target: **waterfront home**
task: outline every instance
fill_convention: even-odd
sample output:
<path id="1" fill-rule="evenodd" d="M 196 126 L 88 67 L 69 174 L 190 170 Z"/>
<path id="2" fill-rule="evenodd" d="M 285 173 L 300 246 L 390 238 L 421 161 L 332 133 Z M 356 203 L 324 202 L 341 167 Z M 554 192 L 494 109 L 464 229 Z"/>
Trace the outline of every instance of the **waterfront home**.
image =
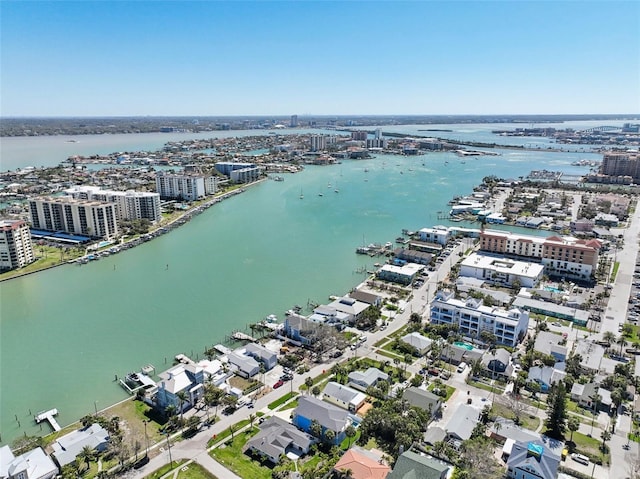
<path id="1" fill-rule="evenodd" d="M 432 253 L 401 248 L 396 248 L 393 253 L 396 260 L 402 264 L 402 262 L 415 263 L 415 264 L 428 265 L 432 263 L 434 256 Z"/>
<path id="2" fill-rule="evenodd" d="M 560 456 L 554 453 L 542 443 L 536 441 L 534 442 L 516 442 L 511 449 L 511 453 L 507 462 L 507 478 L 512 479 L 555 479 L 558 475 L 558 469 L 560 462 Z"/>
<path id="3" fill-rule="evenodd" d="M 59 471 L 56 465 L 43 449 L 39 447 L 26 452 L 16 457 L 9 446 L 0 446 L 0 479 L 52 479 L 57 476 Z"/>
<path id="4" fill-rule="evenodd" d="M 192 407 L 198 399 L 203 394 L 204 372 L 203 368 L 191 362 L 184 364 L 179 364 L 159 374 L 158 390 L 155 395 L 155 405 L 163 412 L 170 406 L 174 407 L 178 412 L 186 410 Z M 178 395 L 185 392 L 187 399 L 182 401 Z"/>
<path id="5" fill-rule="evenodd" d="M 340 473 L 344 471 L 350 471 L 349 477 L 353 479 L 385 479 L 391 470 L 391 469 L 383 460 L 381 456 L 379 456 L 372 451 L 367 450 L 354 445 L 350 449 L 345 452 L 335 465 L 333 469 L 336 473 Z"/>
<path id="6" fill-rule="evenodd" d="M 289 423 L 278 417 L 272 416 L 259 426 L 260 431 L 246 443 L 246 450 L 258 455 L 276 465 L 282 456 L 291 453 L 300 456 L 307 454 L 311 446 L 315 441 L 312 436 L 301 431 Z"/>
<path id="7" fill-rule="evenodd" d="M 406 451 L 398 457 L 393 469 L 386 479 L 411 479 L 415 478 L 426 479 L 446 479 L 452 466 L 440 460 L 424 454 L 417 453 L 413 451 Z"/>
<path id="8" fill-rule="evenodd" d="M 439 411 L 442 403 L 441 398 L 429 391 L 412 386 L 404 390 L 402 397 L 402 399 L 407 401 L 410 406 L 416 407 L 430 413 L 431 418 L 435 417 Z"/>
<path id="9" fill-rule="evenodd" d="M 106 450 L 109 442 L 109 433 L 96 422 L 86 428 L 74 431 L 58 438 L 51 445 L 53 451 L 52 455 L 60 468 L 75 461 L 79 453 L 86 447 L 94 451 L 102 452 Z"/>
<path id="10" fill-rule="evenodd" d="M 301 396 L 298 401 L 298 405 L 293 412 L 292 422 L 295 426 L 308 433 L 313 434 L 311 428 L 313 421 L 317 421 L 322 429 L 322 436 L 318 439 L 324 439 L 326 431 L 332 431 L 335 435 L 332 444 L 338 445 L 345 439 L 346 435 L 345 430 L 353 421 L 353 417 L 345 410 L 321 400 L 311 396 Z"/>
<path id="11" fill-rule="evenodd" d="M 350 297 L 357 300 L 357 301 L 369 304 L 378 307 L 382 306 L 382 297 L 374 293 L 363 291 L 357 289 L 349 293 Z"/>
<path id="12" fill-rule="evenodd" d="M 451 228 L 443 226 L 435 226 L 431 228 L 423 228 L 418 231 L 420 241 L 432 243 L 436 243 L 441 245 L 445 245 L 453 237 Z"/>
<path id="13" fill-rule="evenodd" d="M 320 305 L 314 309 L 313 314 L 308 317 L 307 319 L 312 322 L 321 323 L 339 328 L 343 328 L 348 323 L 352 320 L 352 315 L 337 310 L 330 306 Z"/>
<path id="14" fill-rule="evenodd" d="M 384 265 L 378 270 L 377 275 L 378 279 L 407 285 L 412 283 L 418 273 L 424 269 L 424 266 L 412 263 L 409 263 L 402 266 L 398 266 L 386 264 Z"/>
<path id="15" fill-rule="evenodd" d="M 430 339 L 416 332 L 412 332 L 402 337 L 401 341 L 413 347 L 417 350 L 420 355 L 426 354 L 431 348 L 433 341 Z"/>
<path id="16" fill-rule="evenodd" d="M 345 314 L 349 316 L 348 322 L 353 323 L 362 317 L 364 313 L 370 306 L 370 304 L 356 300 L 355 298 L 347 297 L 341 297 L 328 304 L 328 307 Z"/>
<path id="17" fill-rule="evenodd" d="M 330 381 L 326 385 L 322 392 L 322 399 L 326 401 L 350 412 L 355 413 L 364 403 L 366 399 L 366 395 L 347 386 L 342 385 L 334 381 Z"/>
<path id="18" fill-rule="evenodd" d="M 247 344 L 245 348 L 246 354 L 254 358 L 262 364 L 266 370 L 271 370 L 277 363 L 277 353 L 274 352 L 258 344 L 252 343 Z"/>
<path id="19" fill-rule="evenodd" d="M 332 327 L 320 323 L 311 321 L 301 316 L 293 314 L 286 317 L 283 331 L 285 336 L 303 345 L 308 346 L 312 343 L 313 336 L 316 336 L 319 329 Z"/>
<path id="20" fill-rule="evenodd" d="M 228 362 L 234 372 L 239 375 L 246 378 L 251 378 L 260 372 L 260 363 L 250 356 L 235 351 L 227 355 Z"/>
<path id="21" fill-rule="evenodd" d="M 370 387 L 376 386 L 379 381 L 389 381 L 389 375 L 376 368 L 371 367 L 364 371 L 354 371 L 348 374 L 348 384 L 355 388 L 365 391 Z"/>

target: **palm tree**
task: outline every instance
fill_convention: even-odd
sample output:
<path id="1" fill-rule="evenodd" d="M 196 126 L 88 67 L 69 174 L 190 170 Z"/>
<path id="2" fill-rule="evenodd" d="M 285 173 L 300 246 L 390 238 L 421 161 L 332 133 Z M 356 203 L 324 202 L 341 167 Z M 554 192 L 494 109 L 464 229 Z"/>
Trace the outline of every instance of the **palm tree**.
<path id="1" fill-rule="evenodd" d="M 627 343 L 626 339 L 622 333 L 616 341 L 615 340 L 616 344 L 620 345 L 620 355 L 621 357 L 623 353 L 623 349 L 627 344 Z"/>
<path id="2" fill-rule="evenodd" d="M 573 442 L 573 433 L 579 429 L 580 422 L 578 418 L 576 416 L 572 416 L 568 418 L 567 423 L 567 427 L 571 432 L 570 441 Z"/>
<path id="3" fill-rule="evenodd" d="M 609 440 L 611 439 L 611 434 L 609 431 L 605 430 L 601 433 L 602 443 L 602 451 L 605 452 L 605 443 Z"/>
<path id="4" fill-rule="evenodd" d="M 176 396 L 179 402 L 180 418 L 180 423 L 183 424 L 184 404 L 189 398 L 187 392 L 183 390 L 176 393 Z"/>
<path id="5" fill-rule="evenodd" d="M 86 470 L 89 470 L 90 466 L 90 462 L 94 457 L 94 453 L 93 449 L 89 446 L 84 446 L 80 452 L 78 454 L 77 459 L 81 461 L 84 461 L 86 465 Z"/>
<path id="6" fill-rule="evenodd" d="M 615 334 L 614 333 L 610 331 L 606 331 L 603 335 L 603 341 L 607 343 L 607 347 L 610 347 L 616 340 Z"/>
<path id="7" fill-rule="evenodd" d="M 254 428 L 253 427 L 253 424 L 256 418 L 256 415 L 252 413 L 251 413 L 248 418 L 250 422 L 250 429 Z"/>
<path id="8" fill-rule="evenodd" d="M 333 430 L 327 429 L 324 434 L 324 438 L 326 442 L 330 444 L 333 443 L 334 440 L 336 436 L 336 434 Z"/>

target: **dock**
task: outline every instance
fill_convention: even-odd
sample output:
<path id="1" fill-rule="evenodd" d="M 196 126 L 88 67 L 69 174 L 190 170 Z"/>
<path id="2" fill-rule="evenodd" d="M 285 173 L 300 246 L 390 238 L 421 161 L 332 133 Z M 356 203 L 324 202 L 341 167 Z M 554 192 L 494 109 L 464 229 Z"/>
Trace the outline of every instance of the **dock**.
<path id="1" fill-rule="evenodd" d="M 58 415 L 58 410 L 54 408 L 50 410 L 41 412 L 35 415 L 34 418 L 35 422 L 39 424 L 44 421 L 48 421 L 51 426 L 55 432 L 62 430 L 60 426 L 57 422 L 54 416 Z"/>
<path id="2" fill-rule="evenodd" d="M 247 334 L 241 332 L 235 331 L 231 336 L 232 339 L 238 341 L 244 341 L 255 342 L 256 340 L 251 336 Z"/>

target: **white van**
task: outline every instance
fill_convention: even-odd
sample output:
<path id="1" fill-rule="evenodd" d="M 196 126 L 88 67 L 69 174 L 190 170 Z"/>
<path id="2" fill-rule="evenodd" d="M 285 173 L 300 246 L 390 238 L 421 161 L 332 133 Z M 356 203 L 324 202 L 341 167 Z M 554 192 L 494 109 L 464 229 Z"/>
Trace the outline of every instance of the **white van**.
<path id="1" fill-rule="evenodd" d="M 457 371 L 458 373 L 462 373 L 465 369 L 467 365 L 466 364 L 465 362 L 461 362 L 458 366 Z"/>
<path id="2" fill-rule="evenodd" d="M 575 453 L 574 452 L 571 456 L 573 460 L 580 463 L 585 465 L 589 465 L 589 458 L 586 456 L 581 454 Z"/>

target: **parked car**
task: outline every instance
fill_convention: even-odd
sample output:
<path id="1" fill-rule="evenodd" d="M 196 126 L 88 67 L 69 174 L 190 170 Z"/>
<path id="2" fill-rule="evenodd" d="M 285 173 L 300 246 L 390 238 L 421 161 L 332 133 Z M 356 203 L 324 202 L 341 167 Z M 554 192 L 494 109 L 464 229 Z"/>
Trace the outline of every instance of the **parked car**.
<path id="1" fill-rule="evenodd" d="M 280 380 L 279 380 L 273 385 L 273 389 L 276 389 L 280 387 L 284 384 L 284 381 Z"/>
<path id="2" fill-rule="evenodd" d="M 461 373 L 465 370 L 466 366 L 466 364 L 465 362 L 461 362 L 458 366 L 457 368 L 457 372 L 460 373 Z"/>
<path id="3" fill-rule="evenodd" d="M 571 456 L 573 460 L 580 463 L 585 465 L 589 465 L 589 459 L 588 457 L 581 454 L 575 453 L 574 452 Z"/>

